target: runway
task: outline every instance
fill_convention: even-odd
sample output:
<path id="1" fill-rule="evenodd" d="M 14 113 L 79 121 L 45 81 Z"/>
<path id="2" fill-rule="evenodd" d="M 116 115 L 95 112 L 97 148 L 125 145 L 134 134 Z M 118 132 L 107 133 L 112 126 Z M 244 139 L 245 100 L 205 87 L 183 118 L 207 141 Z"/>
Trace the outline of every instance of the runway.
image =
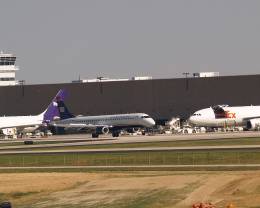
<path id="1" fill-rule="evenodd" d="M 14 140 L 0 140 L 1 147 L 0 145 L 0 151 L 15 150 L 31 149 L 38 148 L 44 148 L 53 147 L 51 148 L 60 147 L 70 147 L 92 145 L 117 144 L 143 143 L 152 142 L 182 141 L 210 140 L 234 138 L 252 138 L 259 137 L 260 141 L 260 132 L 229 132 L 227 133 L 215 133 L 193 134 L 175 134 L 171 135 L 135 136 L 131 135 L 123 136 L 116 138 L 114 138 L 109 135 L 101 135 L 100 138 L 94 139 L 90 137 L 92 136 L 88 134 L 74 135 L 67 135 L 53 136 L 50 138 L 26 138 Z M 19 144 L 21 145 L 13 145 L 19 141 L 20 143 L 26 141 L 24 140 L 28 140 L 32 141 L 37 142 L 37 144 L 29 145 Z M 7 143 L 7 144 L 14 143 L 12 145 L 2 146 Z M 43 142 L 48 144 L 40 144 Z"/>
<path id="2" fill-rule="evenodd" d="M 45 138 L 33 138 L 27 137 L 29 138 L 7 139 L 1 139 L 0 141 L 0 145 L 1 143 L 12 142 L 20 142 L 25 140 L 40 141 L 38 142 L 45 141 L 53 142 L 58 141 L 66 141 L 70 140 L 81 141 L 104 141 L 108 139 L 115 140 L 113 141 L 120 142 L 142 142 L 149 141 L 147 142 L 156 141 L 163 141 L 186 140 L 190 140 L 207 139 L 230 138 L 254 137 L 260 137 L 260 131 L 245 131 L 243 132 L 217 132 L 205 133 L 183 134 L 163 134 L 147 135 L 143 136 L 139 135 L 123 135 L 119 137 L 115 138 L 111 136 L 111 134 L 106 135 L 102 135 L 101 134 L 99 138 L 92 139 L 90 134 L 82 134 L 60 135 L 55 135 Z"/>

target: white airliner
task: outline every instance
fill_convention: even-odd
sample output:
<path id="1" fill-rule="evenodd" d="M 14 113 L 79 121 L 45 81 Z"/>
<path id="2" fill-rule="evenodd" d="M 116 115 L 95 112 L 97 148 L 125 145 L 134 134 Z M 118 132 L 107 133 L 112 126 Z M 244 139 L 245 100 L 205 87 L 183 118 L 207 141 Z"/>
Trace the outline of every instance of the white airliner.
<path id="1" fill-rule="evenodd" d="M 192 124 L 196 126 L 211 127 L 216 127 L 237 126 L 241 126 L 246 128 L 247 129 L 255 129 L 260 126 L 260 106 L 237 106 L 233 107 L 226 105 L 219 105 L 203 109 L 195 112 L 191 117 L 190 115 L 189 122 Z"/>
<path id="2" fill-rule="evenodd" d="M 0 129 L 13 128 L 17 128 L 18 130 L 22 130 L 25 128 L 38 127 L 44 124 L 51 122 L 55 117 L 59 116 L 59 113 L 56 101 L 59 100 L 63 100 L 65 95 L 65 91 L 61 90 L 60 90 L 44 112 L 38 115 L 30 116 L 6 116 L 0 117 Z"/>
<path id="3" fill-rule="evenodd" d="M 110 115 L 88 116 L 78 116 L 76 117 L 69 112 L 63 101 L 57 102 L 60 115 L 60 120 L 56 120 L 52 122 L 53 126 L 69 128 L 81 128 L 92 129 L 92 138 L 97 138 L 101 134 L 106 134 L 111 132 L 113 137 L 119 137 L 119 133 L 123 128 L 129 132 L 136 132 L 140 128 L 144 127 L 148 128 L 155 125 L 155 121 L 151 117 L 146 114 L 142 113 L 120 114 Z"/>

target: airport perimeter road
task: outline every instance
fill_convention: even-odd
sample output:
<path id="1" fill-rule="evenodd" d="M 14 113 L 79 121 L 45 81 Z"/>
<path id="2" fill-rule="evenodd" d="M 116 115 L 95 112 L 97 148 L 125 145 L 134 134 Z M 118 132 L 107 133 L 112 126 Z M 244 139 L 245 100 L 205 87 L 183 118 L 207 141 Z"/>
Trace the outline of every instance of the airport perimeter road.
<path id="1" fill-rule="evenodd" d="M 0 144 L 9 143 L 18 143 L 22 142 L 26 140 L 29 140 L 37 142 L 55 142 L 60 141 L 60 142 L 64 141 L 65 142 L 73 140 L 74 141 L 91 141 L 96 140 L 98 139 L 93 139 L 90 134 L 70 134 L 68 135 L 55 135 L 47 137 L 26 137 L 14 139 L 0 139 Z M 109 140 L 116 139 L 111 136 L 105 135 L 101 137 L 97 140 Z"/>
<path id="2" fill-rule="evenodd" d="M 232 138 L 255 137 L 260 137 L 260 131 L 247 131 L 245 132 L 220 132 L 206 133 L 184 134 L 159 134 L 142 136 L 138 135 L 139 136 L 131 135 L 124 135 L 117 138 L 113 138 L 110 134 L 106 135 L 102 135 L 98 138 L 93 139 L 90 134 L 82 134 L 60 135 L 54 135 L 47 138 L 35 138 L 1 139 L 0 143 L 7 143 L 11 142 L 13 143 L 20 142 L 26 140 L 30 140 L 40 142 L 44 141 L 47 142 L 58 142 L 56 141 L 63 142 L 74 141 L 94 143 L 96 142 L 99 143 L 111 144 L 112 143 L 122 143 L 143 142 L 164 141 L 187 140 L 219 139 L 228 138 Z"/>
<path id="3" fill-rule="evenodd" d="M 66 150 L 44 150 L 26 151 L 28 150 L 22 151 L 6 151 L 0 152 L 0 155 L 17 154 L 55 154 L 74 153 L 116 153 L 137 152 L 149 152 L 170 151 L 174 151 L 178 152 L 191 151 L 229 151 L 234 150 L 239 151 L 237 150 L 248 151 L 254 150 L 256 151 L 260 151 L 260 145 L 233 145 L 231 146 L 204 146 L 182 147 L 153 147 L 131 148 L 117 148 L 95 149 L 88 149 Z"/>
<path id="4" fill-rule="evenodd" d="M 148 136 L 123 136 L 118 138 L 118 140 L 109 141 L 107 142 L 118 143 L 124 143 L 145 142 L 149 142 L 170 141 L 176 141 L 203 140 L 217 139 L 234 138 L 246 138 L 259 137 L 260 139 L 260 131 L 255 131 L 253 132 L 241 132 L 213 133 L 206 133 L 186 134 L 173 134 L 169 135 L 165 134 Z"/>
<path id="5" fill-rule="evenodd" d="M 220 132 L 206 133 L 184 134 L 159 134 L 142 136 L 138 135 L 139 136 L 129 135 L 124 135 L 117 138 L 113 138 L 110 134 L 106 135 L 102 135 L 101 134 L 99 138 L 92 139 L 90 134 L 72 135 L 63 135 L 57 136 L 55 135 L 46 141 L 53 141 L 57 140 L 61 141 L 64 139 L 65 141 L 70 140 L 80 140 L 85 139 L 85 141 L 89 141 L 91 143 L 96 142 L 109 144 L 112 143 L 125 143 L 142 142 L 165 141 L 186 140 L 193 140 L 214 139 L 233 138 L 254 137 L 259 137 L 260 139 L 260 131 L 247 131 L 245 132 Z"/>

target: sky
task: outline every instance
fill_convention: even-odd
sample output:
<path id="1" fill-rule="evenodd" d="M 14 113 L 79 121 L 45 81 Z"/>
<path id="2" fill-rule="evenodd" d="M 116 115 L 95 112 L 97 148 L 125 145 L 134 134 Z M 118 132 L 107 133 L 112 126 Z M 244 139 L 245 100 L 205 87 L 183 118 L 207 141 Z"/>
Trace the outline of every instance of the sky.
<path id="1" fill-rule="evenodd" d="M 59 83 L 70 82 L 79 78 L 86 79 L 102 76 L 113 78 L 130 78 L 134 76 L 151 76 L 155 78 L 166 78 L 183 77 L 184 72 L 216 71 L 223 75 L 260 74 L 260 0 L 254 0 L 69 0 L 1 0 L 0 15 L 0 50 L 17 55 L 17 64 L 20 70 L 17 74 L 17 79 L 25 80 L 27 84 L 48 83 Z"/>

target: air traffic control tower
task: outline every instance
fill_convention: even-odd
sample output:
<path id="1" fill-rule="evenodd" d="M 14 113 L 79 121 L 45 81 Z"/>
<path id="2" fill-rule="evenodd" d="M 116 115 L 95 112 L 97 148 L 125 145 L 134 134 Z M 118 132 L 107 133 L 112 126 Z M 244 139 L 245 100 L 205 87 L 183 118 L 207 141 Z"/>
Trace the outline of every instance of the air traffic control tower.
<path id="1" fill-rule="evenodd" d="M 0 52 L 0 86 L 4 86 L 15 85 L 17 84 L 17 81 L 15 79 L 15 74 L 18 69 L 19 68 L 15 66 L 16 56 L 15 56 L 11 54 L 5 54 L 2 52 Z"/>

